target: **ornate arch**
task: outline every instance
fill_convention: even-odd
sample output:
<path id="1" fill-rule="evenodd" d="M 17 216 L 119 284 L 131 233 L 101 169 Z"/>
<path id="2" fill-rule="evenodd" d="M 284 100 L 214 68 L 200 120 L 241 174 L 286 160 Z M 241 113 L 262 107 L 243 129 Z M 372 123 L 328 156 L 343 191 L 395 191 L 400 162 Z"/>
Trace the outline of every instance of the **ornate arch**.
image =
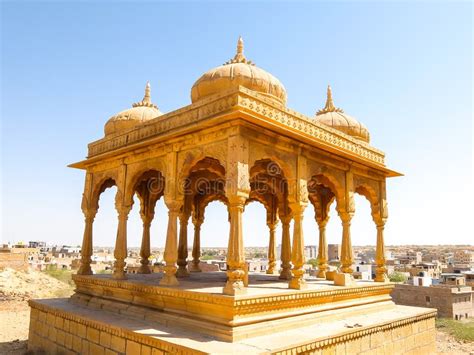
<path id="1" fill-rule="evenodd" d="M 369 202 L 371 207 L 371 211 L 372 217 L 374 221 L 380 217 L 380 210 L 379 195 L 377 191 L 372 187 L 368 184 L 358 184 L 355 188 L 355 192 L 365 197 Z"/>
<path id="2" fill-rule="evenodd" d="M 225 172 L 225 160 L 224 162 L 212 154 L 207 154 L 202 151 L 196 152 L 187 152 L 185 156 L 183 161 L 182 166 L 178 175 L 178 182 L 183 185 L 184 180 L 188 177 L 196 166 L 201 162 L 207 160 L 205 159 L 210 159 L 218 163 L 223 170 Z"/>
<path id="3" fill-rule="evenodd" d="M 310 180 L 308 182 L 308 190 L 310 194 L 318 190 L 318 185 L 322 186 L 327 189 L 328 189 L 334 194 L 334 198 L 337 204 L 337 209 L 341 208 L 344 204 L 345 198 L 345 191 L 344 187 L 339 180 L 328 171 L 319 172 L 311 176 Z"/>
<path id="4" fill-rule="evenodd" d="M 99 179 L 97 182 L 93 183 L 91 194 L 89 207 L 98 210 L 99 206 L 99 202 L 100 196 L 106 189 L 115 186 L 118 188 L 117 180 L 115 176 L 111 174 L 109 175 L 107 174 Z"/>

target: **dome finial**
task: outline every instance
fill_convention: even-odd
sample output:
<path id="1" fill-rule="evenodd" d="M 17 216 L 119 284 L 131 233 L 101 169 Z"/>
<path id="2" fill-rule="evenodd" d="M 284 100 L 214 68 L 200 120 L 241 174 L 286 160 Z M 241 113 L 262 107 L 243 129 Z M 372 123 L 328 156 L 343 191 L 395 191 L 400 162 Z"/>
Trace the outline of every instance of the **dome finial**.
<path id="1" fill-rule="evenodd" d="M 151 90 L 150 83 L 148 80 L 146 86 L 145 90 L 145 94 L 142 102 L 151 103 Z"/>
<path id="2" fill-rule="evenodd" d="M 157 106 L 152 103 L 151 100 L 151 86 L 149 81 L 148 80 L 145 89 L 145 93 L 142 101 L 140 102 L 135 103 L 131 106 L 135 107 L 144 106 L 157 108 Z"/>
<path id="3" fill-rule="evenodd" d="M 332 91 L 330 85 L 328 85 L 327 92 L 327 98 L 326 102 L 325 107 L 317 112 L 316 115 L 319 115 L 330 112 L 344 112 L 343 110 L 337 107 L 335 107 L 332 96 Z"/>
<path id="4" fill-rule="evenodd" d="M 243 37 L 239 35 L 239 37 L 237 45 L 237 55 L 244 55 L 244 43 L 242 38 Z"/>
<path id="5" fill-rule="evenodd" d="M 254 65 L 251 60 L 247 60 L 247 59 L 244 54 L 244 42 L 242 36 L 239 36 L 237 44 L 237 50 L 235 55 L 232 59 L 225 63 L 224 64 L 224 65 L 236 63 L 243 63 L 251 65 Z"/>

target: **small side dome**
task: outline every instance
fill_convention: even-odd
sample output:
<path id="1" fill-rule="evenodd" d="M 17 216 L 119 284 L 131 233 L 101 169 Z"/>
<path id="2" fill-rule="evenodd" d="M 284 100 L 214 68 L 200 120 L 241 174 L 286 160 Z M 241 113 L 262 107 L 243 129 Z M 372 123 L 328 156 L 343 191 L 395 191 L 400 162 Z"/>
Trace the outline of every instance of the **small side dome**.
<path id="1" fill-rule="evenodd" d="M 355 138 L 368 143 L 370 142 L 370 134 L 366 126 L 361 123 L 354 118 L 348 115 L 341 109 L 334 106 L 332 95 L 331 87 L 328 85 L 327 94 L 327 98 L 325 107 L 317 112 L 315 119 L 318 122 L 338 130 Z"/>
<path id="2" fill-rule="evenodd" d="M 280 81 L 271 74 L 258 67 L 245 57 L 243 39 L 239 37 L 237 48 L 237 52 L 233 59 L 218 67 L 212 69 L 203 74 L 195 83 L 191 90 L 191 100 L 193 103 L 211 95 L 240 86 L 242 86 L 262 94 L 274 100 L 280 104 L 285 105 L 287 98 L 286 90 Z"/>
<path id="3" fill-rule="evenodd" d="M 105 125 L 104 130 L 106 136 L 119 133 L 131 129 L 148 121 L 162 115 L 157 106 L 151 102 L 151 91 L 150 84 L 148 81 L 147 83 L 143 100 L 132 105 L 132 108 L 122 111 L 110 118 Z"/>

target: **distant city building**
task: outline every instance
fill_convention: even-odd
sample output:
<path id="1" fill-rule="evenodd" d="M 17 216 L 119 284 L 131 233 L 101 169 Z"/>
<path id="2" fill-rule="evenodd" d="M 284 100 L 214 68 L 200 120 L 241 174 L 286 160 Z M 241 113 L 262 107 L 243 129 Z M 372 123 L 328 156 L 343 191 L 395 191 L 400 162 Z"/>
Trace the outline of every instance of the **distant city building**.
<path id="1" fill-rule="evenodd" d="M 328 244 L 328 257 L 330 261 L 339 261 L 341 252 L 340 251 L 340 245 L 338 244 Z"/>
<path id="2" fill-rule="evenodd" d="M 42 248 L 46 247 L 46 242 L 42 241 L 29 241 L 28 243 L 30 248 Z"/>
<path id="3" fill-rule="evenodd" d="M 305 252 L 305 256 L 306 260 L 312 259 L 316 259 L 318 255 L 318 247 L 314 245 L 307 245 L 304 250 Z"/>
<path id="4" fill-rule="evenodd" d="M 451 318 L 456 320 L 465 319 L 473 317 L 473 301 L 472 303 L 473 293 L 472 288 L 468 286 L 455 286 L 442 284 L 433 286 L 425 287 L 416 286 L 412 285 L 396 284 L 391 294 L 393 301 L 397 304 L 422 307 L 435 308 L 438 310 L 438 317 Z"/>

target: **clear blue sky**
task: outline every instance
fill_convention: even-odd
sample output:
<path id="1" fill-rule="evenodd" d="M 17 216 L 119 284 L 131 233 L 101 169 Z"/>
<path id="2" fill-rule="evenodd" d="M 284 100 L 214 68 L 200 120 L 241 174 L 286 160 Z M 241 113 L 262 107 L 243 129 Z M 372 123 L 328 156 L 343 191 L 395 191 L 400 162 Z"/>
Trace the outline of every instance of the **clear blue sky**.
<path id="1" fill-rule="evenodd" d="M 388 181 L 389 220 L 386 230 L 386 244 L 473 243 L 472 94 L 472 2 L 300 2 L 258 3 L 177 2 L 105 2 L 98 4 L 91 2 L 5 2 L 1 2 L 2 49 L 1 103 L 2 195 L 2 238 L 3 242 L 35 239 L 61 243 L 80 244 L 84 220 L 80 208 L 84 173 L 65 166 L 85 157 L 87 143 L 102 137 L 104 124 L 110 116 L 141 99 L 146 81 L 151 80 L 153 100 L 165 113 L 190 103 L 190 87 L 203 72 L 224 62 L 233 56 L 238 35 L 244 36 L 246 56 L 279 78 L 288 90 L 288 107 L 311 116 L 324 105 L 326 86 L 331 83 L 336 104 L 368 126 L 373 145 L 386 151 L 388 166 L 407 175 Z M 112 189 L 102 197 L 95 232 L 96 245 L 114 245 L 116 225 Z M 223 206 L 215 202 L 207 212 L 207 220 L 215 220 L 203 226 L 203 245 L 227 245 L 227 217 Z M 266 245 L 268 240 L 262 207 L 253 203 L 247 208 L 244 218 L 246 245 Z M 375 234 L 367 202 L 357 197 L 353 229 L 353 244 L 375 244 Z M 164 245 L 166 218 L 164 207 L 160 202 L 152 231 L 152 245 Z M 141 228 L 136 207 L 130 217 L 129 246 L 139 246 Z M 317 234 L 311 207 L 305 215 L 305 244 L 316 244 Z M 329 226 L 329 242 L 340 241 L 339 218 L 334 215 Z"/>

